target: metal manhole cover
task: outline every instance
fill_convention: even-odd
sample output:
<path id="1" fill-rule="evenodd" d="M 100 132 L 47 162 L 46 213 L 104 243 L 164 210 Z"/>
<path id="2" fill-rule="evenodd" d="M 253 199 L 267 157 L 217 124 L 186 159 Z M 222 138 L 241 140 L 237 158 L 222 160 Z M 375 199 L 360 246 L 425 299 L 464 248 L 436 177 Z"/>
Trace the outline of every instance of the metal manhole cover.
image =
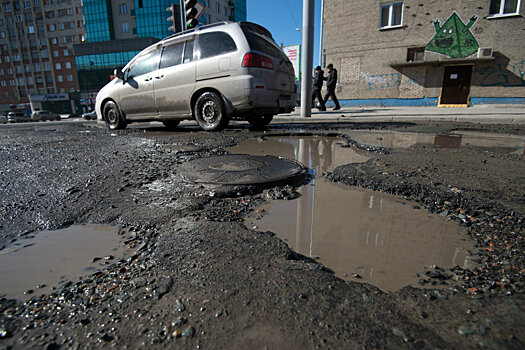
<path id="1" fill-rule="evenodd" d="M 297 181 L 303 178 L 306 173 L 305 167 L 297 161 L 273 156 L 257 156 L 240 154 L 196 159 L 181 165 L 178 173 L 182 176 L 184 180 L 195 183 L 207 184 L 230 185 L 259 185 L 280 183 L 284 182 L 289 183 Z"/>

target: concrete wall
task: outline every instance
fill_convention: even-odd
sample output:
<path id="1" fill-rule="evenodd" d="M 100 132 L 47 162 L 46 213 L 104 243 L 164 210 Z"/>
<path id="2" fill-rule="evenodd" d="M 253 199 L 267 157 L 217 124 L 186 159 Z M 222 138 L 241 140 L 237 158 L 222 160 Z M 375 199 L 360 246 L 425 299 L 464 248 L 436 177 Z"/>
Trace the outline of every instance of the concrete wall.
<path id="1" fill-rule="evenodd" d="M 471 100 L 480 103 L 486 102 L 525 103 L 525 47 L 522 42 L 525 32 L 525 4 L 521 3 L 520 16 L 492 19 L 488 17 L 490 0 L 459 0 L 437 1 L 409 0 L 403 2 L 403 12 L 402 27 L 384 30 L 379 29 L 380 6 L 397 1 L 371 0 L 324 0 L 325 33 L 324 50 L 325 64 L 332 63 L 339 72 L 338 97 L 343 100 L 348 99 L 356 100 L 377 99 L 379 104 L 386 99 L 405 99 L 420 100 L 422 104 L 435 104 L 441 93 L 445 65 L 468 64 L 473 66 L 473 71 L 470 94 Z M 475 61 L 476 53 L 466 58 L 456 60 L 444 55 L 428 51 L 423 52 L 425 64 L 416 66 L 397 66 L 393 68 L 391 64 L 407 64 L 407 48 L 425 47 L 437 32 L 433 23 L 436 18 L 443 24 L 455 11 L 465 25 L 473 15 L 479 17 L 469 30 L 481 47 L 493 47 L 495 60 L 491 62 Z"/>

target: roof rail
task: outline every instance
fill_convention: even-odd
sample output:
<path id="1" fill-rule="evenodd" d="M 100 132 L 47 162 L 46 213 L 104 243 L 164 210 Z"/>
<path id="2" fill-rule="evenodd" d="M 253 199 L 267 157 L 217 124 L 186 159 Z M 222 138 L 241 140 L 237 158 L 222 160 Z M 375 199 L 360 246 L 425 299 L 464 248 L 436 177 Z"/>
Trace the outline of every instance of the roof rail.
<path id="1" fill-rule="evenodd" d="M 169 37 L 164 38 L 164 40 L 174 38 L 183 35 L 209 28 L 220 26 L 228 24 L 235 23 L 235 22 L 228 21 L 224 21 L 222 22 L 218 22 L 200 26 L 180 32 L 167 36 Z"/>

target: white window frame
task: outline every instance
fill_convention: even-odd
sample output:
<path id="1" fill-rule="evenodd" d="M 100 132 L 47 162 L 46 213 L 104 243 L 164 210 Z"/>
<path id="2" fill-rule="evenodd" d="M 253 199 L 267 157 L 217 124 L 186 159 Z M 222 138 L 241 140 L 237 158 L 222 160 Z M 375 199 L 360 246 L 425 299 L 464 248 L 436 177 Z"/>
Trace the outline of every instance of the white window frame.
<path id="1" fill-rule="evenodd" d="M 399 28 L 403 26 L 404 6 L 404 2 L 401 2 L 397 1 L 399 2 L 394 2 L 386 4 L 382 4 L 380 8 L 379 21 L 379 30 L 382 30 L 395 28 Z M 400 23 L 396 25 L 392 24 L 395 4 L 396 5 L 400 4 L 401 6 L 401 14 Z M 388 15 L 388 24 L 385 26 L 381 26 L 383 9 L 386 8 L 387 6 L 389 10 Z"/>
<path id="2" fill-rule="evenodd" d="M 500 8 L 498 12 L 498 13 L 491 14 L 489 13 L 487 17 L 488 19 L 492 18 L 511 17 L 519 15 L 520 13 L 521 0 L 518 0 L 516 6 L 516 12 L 512 13 L 506 13 L 508 14 L 503 13 L 505 4 L 507 0 L 500 0 Z M 494 0 L 490 0 L 489 7 L 489 12 L 492 2 L 492 1 L 496 1 Z"/>

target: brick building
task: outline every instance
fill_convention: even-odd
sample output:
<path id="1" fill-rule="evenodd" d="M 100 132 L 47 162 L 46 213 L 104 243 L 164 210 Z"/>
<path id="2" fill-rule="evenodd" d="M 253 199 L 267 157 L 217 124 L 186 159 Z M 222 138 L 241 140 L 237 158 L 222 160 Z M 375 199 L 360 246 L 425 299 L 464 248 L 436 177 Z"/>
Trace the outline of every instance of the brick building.
<path id="1" fill-rule="evenodd" d="M 81 0 L 9 0 L 1 0 L 0 8 L 0 109 L 8 109 L 16 106 L 20 107 L 29 103 L 30 95 L 32 100 L 39 107 L 48 108 L 60 113 L 69 113 L 72 109 L 69 95 L 74 94 L 78 89 L 75 62 L 72 47 L 74 43 L 82 42 L 85 37 Z"/>
<path id="2" fill-rule="evenodd" d="M 370 0 L 324 0 L 324 38 L 323 59 L 324 65 L 332 62 L 339 73 L 338 96 L 345 105 L 380 105 L 391 106 L 422 105 L 463 106 L 488 103 L 525 103 L 525 47 L 522 42 L 525 35 L 525 11 L 519 0 L 459 0 L 437 1 L 414 0 L 400 1 Z"/>

